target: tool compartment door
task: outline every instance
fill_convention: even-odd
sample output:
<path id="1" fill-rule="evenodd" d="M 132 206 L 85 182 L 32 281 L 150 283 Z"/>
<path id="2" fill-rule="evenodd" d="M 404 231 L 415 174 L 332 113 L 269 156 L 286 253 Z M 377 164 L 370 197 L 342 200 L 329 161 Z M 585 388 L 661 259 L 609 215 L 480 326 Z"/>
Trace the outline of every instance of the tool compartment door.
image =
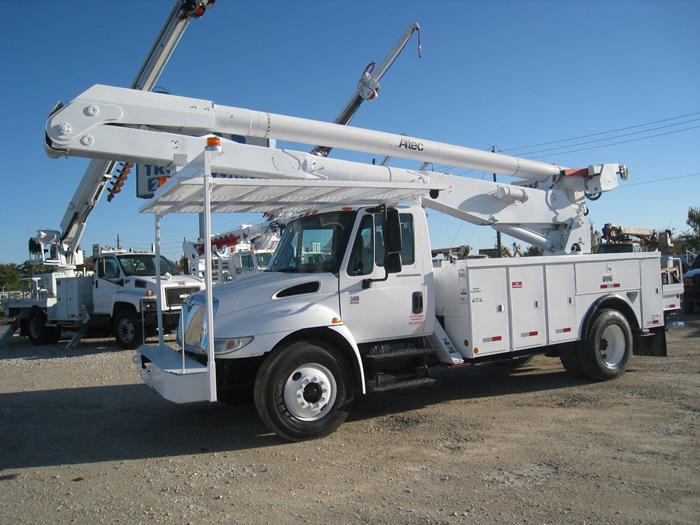
<path id="1" fill-rule="evenodd" d="M 578 338 L 578 328 L 579 324 L 577 316 L 576 293 L 574 271 L 574 264 L 550 264 L 545 267 L 547 304 L 546 308 L 549 340 L 551 344 L 573 341 Z"/>
<path id="2" fill-rule="evenodd" d="M 508 286 L 511 327 L 512 350 L 516 350 L 539 346 L 546 344 L 544 275 L 542 266 L 513 266 L 508 268 Z"/>
<path id="3" fill-rule="evenodd" d="M 467 267 L 468 275 L 467 283 L 468 295 L 469 319 L 472 336 L 466 350 L 471 351 L 469 357 L 476 357 L 484 355 L 508 352 L 510 343 L 507 302 L 507 292 L 505 284 L 507 280 L 506 267 L 485 267 L 481 268 Z"/>

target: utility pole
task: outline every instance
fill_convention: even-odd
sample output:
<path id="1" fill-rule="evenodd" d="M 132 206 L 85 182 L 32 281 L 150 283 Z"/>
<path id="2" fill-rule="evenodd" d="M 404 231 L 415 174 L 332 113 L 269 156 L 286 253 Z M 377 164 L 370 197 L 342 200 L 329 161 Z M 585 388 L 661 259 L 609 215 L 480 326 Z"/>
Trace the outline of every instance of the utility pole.
<path id="1" fill-rule="evenodd" d="M 497 230 L 497 242 L 498 258 L 502 257 L 502 245 L 501 232 Z M 492 152 L 494 153 L 498 152 L 498 148 L 494 145 L 492 148 Z M 493 173 L 493 182 L 497 182 L 497 177 L 496 173 Z"/>

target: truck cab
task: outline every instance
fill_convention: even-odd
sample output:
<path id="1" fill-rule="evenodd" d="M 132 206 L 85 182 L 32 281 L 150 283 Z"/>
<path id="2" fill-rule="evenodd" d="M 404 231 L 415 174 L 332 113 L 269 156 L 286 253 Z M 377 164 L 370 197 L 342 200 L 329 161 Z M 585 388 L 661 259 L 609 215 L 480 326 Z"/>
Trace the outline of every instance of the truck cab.
<path id="1" fill-rule="evenodd" d="M 693 263 L 683 277 L 683 290 L 684 312 L 688 314 L 692 314 L 697 304 L 700 305 L 700 256 L 696 256 Z"/>
<path id="2" fill-rule="evenodd" d="M 95 271 L 93 276 L 92 315 L 110 326 L 118 343 L 125 348 L 134 348 L 140 344 L 143 336 L 143 330 L 152 331 L 157 327 L 157 307 L 158 285 L 155 254 L 120 251 L 99 251 L 95 258 Z M 170 330 L 176 327 L 182 302 L 188 295 L 202 289 L 201 281 L 190 276 L 181 275 L 171 262 L 161 255 L 160 262 L 163 329 Z"/>

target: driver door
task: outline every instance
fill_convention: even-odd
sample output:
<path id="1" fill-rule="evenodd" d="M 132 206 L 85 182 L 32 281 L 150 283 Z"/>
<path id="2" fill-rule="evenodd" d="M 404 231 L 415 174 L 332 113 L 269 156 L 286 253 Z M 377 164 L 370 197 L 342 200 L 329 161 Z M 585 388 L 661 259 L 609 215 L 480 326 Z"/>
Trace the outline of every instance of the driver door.
<path id="1" fill-rule="evenodd" d="M 401 212 L 402 248 L 402 268 L 400 272 L 389 274 L 385 281 L 382 229 L 383 216 L 379 214 L 367 213 L 361 217 L 350 248 L 345 267 L 340 272 L 340 307 L 343 323 L 349 327 L 358 343 L 424 335 L 426 331 L 426 288 L 422 258 L 415 253 L 413 214 Z M 368 287 L 362 283 L 369 279 L 377 279 Z"/>
<path id="2" fill-rule="evenodd" d="M 101 314 L 112 315 L 113 312 L 114 298 L 120 287 L 120 282 L 123 277 L 116 257 L 104 256 L 97 259 L 93 286 L 93 309 L 95 314 Z"/>

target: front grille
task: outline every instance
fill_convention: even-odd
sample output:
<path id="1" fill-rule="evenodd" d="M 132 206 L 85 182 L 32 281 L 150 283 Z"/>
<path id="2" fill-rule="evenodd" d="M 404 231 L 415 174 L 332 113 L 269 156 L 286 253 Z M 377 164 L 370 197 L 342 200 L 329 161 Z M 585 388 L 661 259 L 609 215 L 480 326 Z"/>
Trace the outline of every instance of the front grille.
<path id="1" fill-rule="evenodd" d="M 165 290 L 166 305 L 165 306 L 169 308 L 175 306 L 180 306 L 183 302 L 186 297 L 193 293 L 199 291 L 199 287 L 172 287 Z"/>

